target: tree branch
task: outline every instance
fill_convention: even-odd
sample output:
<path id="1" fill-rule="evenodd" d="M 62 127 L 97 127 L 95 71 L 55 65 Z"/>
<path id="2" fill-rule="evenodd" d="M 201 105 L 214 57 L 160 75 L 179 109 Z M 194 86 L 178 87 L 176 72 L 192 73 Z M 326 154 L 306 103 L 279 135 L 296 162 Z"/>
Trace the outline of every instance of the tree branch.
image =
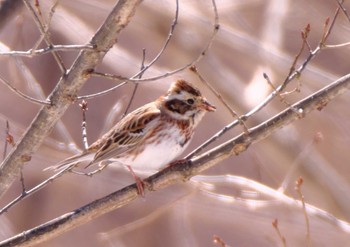
<path id="1" fill-rule="evenodd" d="M 23 137 L 1 165 L 0 172 L 0 197 L 9 188 L 13 181 L 17 178 L 24 163 L 30 160 L 31 156 L 40 146 L 45 138 L 51 131 L 56 123 L 61 117 L 68 107 L 75 99 L 77 92 L 84 84 L 89 77 L 89 73 L 101 62 L 104 56 L 115 43 L 120 32 L 129 22 L 137 7 L 141 0 L 120 0 L 115 6 L 110 14 L 90 42 L 97 49 L 91 50 L 85 50 L 81 51 L 72 66 L 67 73 L 63 75 L 55 88 L 48 98 L 51 105 L 42 107 L 25 133 Z"/>
<path id="2" fill-rule="evenodd" d="M 220 145 L 205 153 L 190 160 L 173 165 L 159 172 L 144 180 L 145 187 L 145 191 L 154 191 L 168 186 L 172 184 L 185 181 L 211 167 L 232 155 L 237 155 L 245 151 L 249 145 L 253 144 L 267 137 L 275 131 L 299 119 L 303 118 L 306 114 L 315 109 L 320 110 L 327 105 L 327 103 L 350 88 L 350 73 L 306 98 L 294 104 L 275 116 L 257 126 L 249 129 L 249 133 L 243 133 L 236 137 Z M 15 236 L 0 243 L 0 247 L 11 246 L 26 246 L 40 243 L 77 227 L 113 210 L 123 206 L 138 198 L 138 191 L 135 183 L 122 189 L 57 218 L 32 229 Z"/>

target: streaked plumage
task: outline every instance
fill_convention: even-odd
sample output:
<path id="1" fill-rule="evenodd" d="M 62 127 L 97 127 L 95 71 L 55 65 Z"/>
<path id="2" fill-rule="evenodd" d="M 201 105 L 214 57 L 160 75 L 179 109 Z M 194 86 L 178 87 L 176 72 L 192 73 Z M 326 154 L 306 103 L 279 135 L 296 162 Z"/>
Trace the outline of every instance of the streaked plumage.
<path id="1" fill-rule="evenodd" d="M 67 169 L 75 166 L 82 162 L 87 163 L 87 166 L 98 164 L 103 161 L 114 162 L 132 167 L 134 171 L 155 171 L 160 169 L 175 160 L 184 150 L 188 145 L 193 135 L 194 129 L 207 111 L 214 111 L 215 107 L 206 101 L 199 90 L 184 80 L 179 80 L 172 84 L 167 93 L 156 100 L 141 107 L 130 113 L 120 121 L 109 131 L 94 143 L 85 151 L 81 154 L 76 155 L 65 160 L 52 167 L 57 170 Z"/>

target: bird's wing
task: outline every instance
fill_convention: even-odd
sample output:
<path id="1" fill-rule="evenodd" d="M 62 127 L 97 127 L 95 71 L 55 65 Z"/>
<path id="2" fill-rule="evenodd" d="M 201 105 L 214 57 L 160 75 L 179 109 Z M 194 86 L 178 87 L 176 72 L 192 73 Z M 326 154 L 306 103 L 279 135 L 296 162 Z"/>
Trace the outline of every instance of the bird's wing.
<path id="1" fill-rule="evenodd" d="M 154 104 L 150 103 L 140 108 L 129 114 L 114 126 L 111 130 L 90 146 L 87 150 L 80 154 L 75 155 L 64 160 L 52 166 L 46 168 L 43 170 L 53 170 L 57 171 L 68 170 L 74 167 L 81 162 L 88 161 L 90 162 L 87 167 L 93 164 L 99 163 L 100 161 L 112 158 L 122 154 L 139 143 L 150 133 L 149 130 L 153 128 L 155 122 L 154 120 L 160 117 L 161 112 Z"/>
<path id="2" fill-rule="evenodd" d="M 136 145 L 140 143 L 152 132 L 151 129 L 155 127 L 156 121 L 155 120 L 159 118 L 161 114 L 160 110 L 152 104 L 148 104 L 140 108 L 129 114 L 123 119 L 98 141 L 96 143 L 99 147 L 92 162 L 88 166 L 95 164 L 103 160 L 112 159 L 110 158 L 116 157 L 136 146 Z M 92 144 L 90 148 L 94 148 L 94 144 Z"/>

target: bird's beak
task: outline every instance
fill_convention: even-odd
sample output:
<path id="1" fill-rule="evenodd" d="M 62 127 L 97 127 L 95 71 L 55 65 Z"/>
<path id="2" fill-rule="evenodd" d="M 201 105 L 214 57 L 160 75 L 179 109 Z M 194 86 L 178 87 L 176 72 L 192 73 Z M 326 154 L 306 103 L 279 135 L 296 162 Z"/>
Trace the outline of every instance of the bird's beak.
<path id="1" fill-rule="evenodd" d="M 207 111 L 212 112 L 216 110 L 216 107 L 208 102 L 205 98 L 204 100 L 203 98 L 202 103 L 200 106 L 203 110 Z"/>

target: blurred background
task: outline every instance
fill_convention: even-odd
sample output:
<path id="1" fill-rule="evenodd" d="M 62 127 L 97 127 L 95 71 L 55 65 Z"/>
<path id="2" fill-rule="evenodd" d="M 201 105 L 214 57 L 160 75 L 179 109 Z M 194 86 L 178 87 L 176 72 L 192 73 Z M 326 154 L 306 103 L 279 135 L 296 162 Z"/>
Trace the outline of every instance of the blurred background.
<path id="1" fill-rule="evenodd" d="M 320 111 L 313 112 L 304 118 L 276 132 L 237 157 L 232 157 L 186 183 L 179 184 L 151 193 L 125 206 L 40 245 L 47 246 L 123 246 L 214 246 L 213 236 L 217 235 L 229 246 L 283 246 L 272 224 L 278 218 L 279 228 L 289 246 L 307 246 L 306 225 L 302 209 L 295 199 L 299 198 L 294 188 L 298 176 L 303 177 L 302 192 L 305 198 L 310 224 L 311 242 L 313 246 L 350 246 L 350 151 L 350 129 L 349 92 L 332 102 Z M 311 47 L 316 47 L 322 35 L 325 19 L 334 15 L 337 5 L 335 0 L 217 0 L 220 28 L 211 47 L 197 65 L 199 72 L 239 114 L 244 114 L 262 101 L 272 90 L 261 75 L 266 72 L 274 84 L 279 85 L 289 73 L 291 64 L 301 45 L 301 32 L 308 23 L 312 26 L 308 41 Z M 84 205 L 134 182 L 132 176 L 121 167 L 109 167 L 101 173 L 91 177 L 68 174 L 18 204 L 0 216 L 0 240 L 6 239 Z M 96 71 L 129 77 L 138 72 L 142 61 L 142 49 L 146 49 L 146 63 L 152 60 L 163 46 L 175 15 L 175 0 L 143 1 L 128 26 L 123 30 L 117 42 Z M 205 47 L 213 31 L 214 13 L 211 1 L 182 0 L 179 4 L 179 19 L 169 46 L 158 61 L 145 73 L 144 77 L 160 75 L 186 65 L 196 59 Z M 41 148 L 23 170 L 25 186 L 29 189 L 49 177 L 53 172 L 42 170 L 80 151 L 83 147 L 81 139 L 81 112 L 78 103 L 71 106 Z M 53 44 L 84 44 L 89 41 L 115 4 L 112 0 L 69 1 L 60 0 L 53 16 L 50 28 Z M 50 54 L 30 58 L 0 56 L 0 75 L 21 91 L 35 98 L 45 99 L 61 76 L 59 68 Z M 131 110 L 156 99 L 167 90 L 171 82 L 179 78 L 193 82 L 218 109 L 215 113 L 208 114 L 198 128 L 187 153 L 234 120 L 222 104 L 193 73 L 186 70 L 172 76 L 141 84 L 131 106 Z M 299 79 L 292 82 L 286 90 L 292 90 L 301 82 L 301 92 L 288 95 L 286 101 L 293 103 L 309 95 L 349 72 L 348 59 L 350 55 L 349 46 L 335 49 L 325 49 L 310 63 Z M 109 94 L 88 100 L 87 124 L 89 143 L 93 142 L 119 120 L 130 98 L 133 88 L 131 83 Z M 14 4 L 0 21 L 0 50 L 27 50 L 33 47 L 40 35 L 32 17 L 20 1 L 11 0 Z M 5 141 L 6 119 L 10 124 L 10 132 L 18 141 L 40 108 L 22 99 L 0 84 L 0 137 Z M 338 44 L 350 41 L 350 23 L 341 12 L 327 44 Z M 277 98 L 247 122 L 247 126 L 252 127 L 268 119 L 287 107 Z M 118 83 L 103 78 L 90 78 L 79 95 L 86 95 L 110 88 Z M 18 180 L 1 200 L 1 208 L 21 193 L 21 185 Z M 242 127 L 238 126 L 211 145 L 210 149 L 242 132 Z M 68 69 L 79 52 L 60 52 Z M 43 17 L 47 18 L 54 1 L 39 1 Z M 298 64 L 309 54 L 305 50 Z M 5 146 L 2 140 L 0 150 Z"/>

